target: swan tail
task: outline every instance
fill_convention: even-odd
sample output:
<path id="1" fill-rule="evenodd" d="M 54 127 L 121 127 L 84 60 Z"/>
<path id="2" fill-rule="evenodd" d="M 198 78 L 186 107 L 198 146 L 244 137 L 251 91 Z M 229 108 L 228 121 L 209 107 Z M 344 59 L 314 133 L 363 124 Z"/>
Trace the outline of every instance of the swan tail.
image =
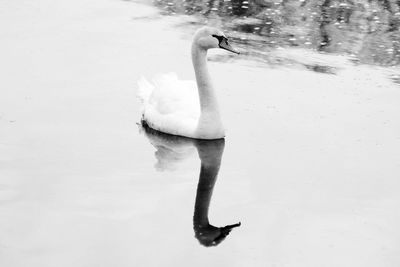
<path id="1" fill-rule="evenodd" d="M 137 96 L 143 105 L 144 105 L 148 102 L 151 95 L 154 89 L 154 87 L 147 79 L 142 76 L 138 81 L 138 87 Z"/>

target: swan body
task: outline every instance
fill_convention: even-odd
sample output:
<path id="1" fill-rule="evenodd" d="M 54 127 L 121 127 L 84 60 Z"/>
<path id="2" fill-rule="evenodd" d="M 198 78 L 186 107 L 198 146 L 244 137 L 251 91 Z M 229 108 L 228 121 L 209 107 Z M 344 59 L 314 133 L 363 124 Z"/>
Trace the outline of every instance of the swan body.
<path id="1" fill-rule="evenodd" d="M 194 36 L 191 49 L 192 61 L 196 77 L 196 82 L 190 81 L 179 80 L 176 74 L 171 73 L 162 75 L 154 79 L 152 84 L 143 77 L 138 81 L 139 91 L 138 95 L 142 102 L 142 121 L 152 129 L 169 134 L 199 139 L 217 139 L 225 137 L 225 133 L 220 114 L 219 107 L 215 91 L 211 82 L 207 67 L 207 50 L 211 48 L 222 48 L 232 52 L 239 53 L 229 45 L 225 36 L 220 30 L 210 27 L 203 27 L 198 30 Z"/>

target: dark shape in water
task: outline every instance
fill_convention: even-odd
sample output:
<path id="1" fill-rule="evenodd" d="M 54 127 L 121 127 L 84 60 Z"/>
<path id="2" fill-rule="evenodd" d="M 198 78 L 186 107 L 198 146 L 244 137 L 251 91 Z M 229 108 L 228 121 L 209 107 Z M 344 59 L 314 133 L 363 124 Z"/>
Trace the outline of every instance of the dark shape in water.
<path id="1" fill-rule="evenodd" d="M 221 227 L 212 226 L 209 222 L 208 213 L 214 186 L 217 179 L 225 144 L 225 139 L 209 140 L 201 140 L 183 137 L 162 133 L 150 128 L 147 124 L 142 122 L 141 127 L 144 131 L 148 139 L 157 150 L 156 155 L 158 161 L 164 163 L 173 162 L 180 159 L 179 152 L 173 154 L 174 148 L 179 148 L 181 151 L 183 147 L 196 148 L 201 162 L 200 172 L 195 203 L 193 221 L 193 225 L 195 236 L 202 245 L 207 246 L 215 246 L 221 243 L 231 231 L 234 227 L 240 227 L 241 222 Z M 163 152 L 168 151 L 167 154 Z"/>
<path id="2" fill-rule="evenodd" d="M 328 74 L 336 74 L 337 70 L 334 67 L 321 65 L 315 64 L 311 65 L 305 64 L 304 65 L 306 68 L 315 72 L 323 73 Z"/>
<path id="3" fill-rule="evenodd" d="M 197 190 L 193 220 L 193 225 L 196 237 L 203 246 L 215 246 L 222 242 L 232 229 L 241 225 L 240 222 L 235 224 L 218 227 L 214 226 L 209 223 L 208 213 L 214 186 L 219 172 L 225 142 L 223 139 L 208 141 L 202 140 L 195 143 L 201 162 L 201 168 Z"/>

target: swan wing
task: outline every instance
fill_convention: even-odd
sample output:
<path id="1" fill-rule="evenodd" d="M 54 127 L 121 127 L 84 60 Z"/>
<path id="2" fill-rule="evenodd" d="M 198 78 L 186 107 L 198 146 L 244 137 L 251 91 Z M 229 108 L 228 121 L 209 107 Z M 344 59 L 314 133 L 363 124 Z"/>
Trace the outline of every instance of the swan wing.
<path id="1" fill-rule="evenodd" d="M 179 80 L 176 74 L 170 73 L 156 77 L 151 84 L 146 80 L 139 80 L 139 96 L 142 100 L 143 105 L 142 114 L 143 119 L 148 123 L 151 128 L 172 134 L 185 135 L 189 136 L 194 133 L 197 127 L 198 120 L 200 116 L 200 108 L 197 87 L 195 81 Z"/>
<path id="2" fill-rule="evenodd" d="M 195 82 L 186 80 L 179 80 L 176 74 L 171 73 L 159 76 L 153 80 L 155 87 L 150 97 L 150 104 L 155 105 L 159 113 L 167 115 L 170 114 L 184 113 L 187 116 L 193 116 L 198 117 L 199 113 L 199 99 L 197 89 Z"/>

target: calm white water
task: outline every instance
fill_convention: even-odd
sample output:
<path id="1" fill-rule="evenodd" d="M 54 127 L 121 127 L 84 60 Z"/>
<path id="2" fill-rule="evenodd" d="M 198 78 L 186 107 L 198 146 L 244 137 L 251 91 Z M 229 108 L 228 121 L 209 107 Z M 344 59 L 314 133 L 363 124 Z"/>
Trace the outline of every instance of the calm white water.
<path id="1" fill-rule="evenodd" d="M 224 144 L 200 144 L 145 134 L 137 125 L 140 107 L 135 97 L 136 80 L 142 75 L 150 78 L 158 73 L 174 71 L 183 79 L 193 79 L 189 52 L 191 31 L 175 26 L 181 18 L 161 17 L 154 8 L 137 3 L 111 0 L 58 1 L 43 0 L 0 2 L 0 229 L 0 266 L 359 266 L 398 266 L 400 262 L 400 180 L 400 88 L 390 78 L 396 70 L 352 65 L 345 57 L 307 54 L 303 51 L 276 51 L 276 53 L 297 60 L 319 60 L 338 69 L 337 75 L 316 73 L 294 66 L 270 67 L 244 57 L 222 63 L 218 59 L 224 51 L 212 51 L 210 68 L 219 96 L 228 133 Z M 208 217 L 211 224 L 218 227 L 241 222 L 218 246 L 205 248 L 196 238 L 192 217 L 203 221 L 211 195 Z M 201 177 L 199 155 L 203 157 L 203 173 Z M 217 179 L 216 175 L 219 157 L 221 164 Z M 212 229 L 204 235 L 213 236 Z"/>

